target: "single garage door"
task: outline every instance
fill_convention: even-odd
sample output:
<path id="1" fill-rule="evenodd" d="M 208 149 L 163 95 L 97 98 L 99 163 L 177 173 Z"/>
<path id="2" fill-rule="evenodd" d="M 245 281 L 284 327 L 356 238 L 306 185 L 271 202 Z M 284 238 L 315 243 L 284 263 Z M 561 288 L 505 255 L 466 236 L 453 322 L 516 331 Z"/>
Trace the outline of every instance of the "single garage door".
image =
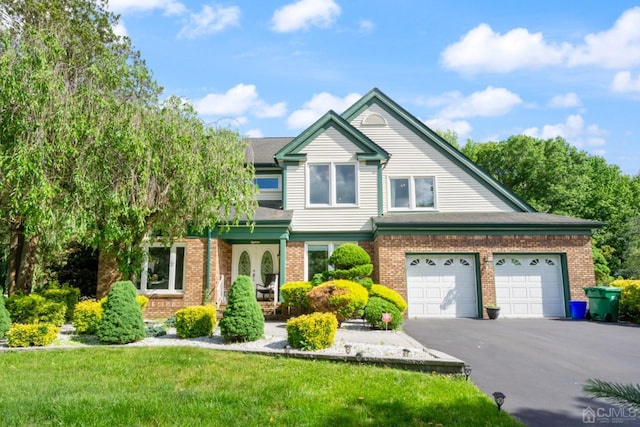
<path id="1" fill-rule="evenodd" d="M 426 255 L 408 255 L 406 259 L 407 283 L 408 316 L 413 318 L 420 317 L 477 317 L 477 287 L 475 259 L 472 255 Z"/>
<path id="2" fill-rule="evenodd" d="M 494 255 L 494 261 L 496 300 L 497 305 L 501 307 L 500 317 L 565 317 L 565 307 L 560 255 L 527 255 Z"/>

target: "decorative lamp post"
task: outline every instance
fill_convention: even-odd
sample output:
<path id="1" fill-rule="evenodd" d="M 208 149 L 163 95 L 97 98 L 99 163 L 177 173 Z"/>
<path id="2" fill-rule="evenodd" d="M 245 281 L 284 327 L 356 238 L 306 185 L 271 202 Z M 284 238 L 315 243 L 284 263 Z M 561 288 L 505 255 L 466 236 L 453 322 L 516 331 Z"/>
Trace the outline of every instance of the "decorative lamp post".
<path id="1" fill-rule="evenodd" d="M 465 378 L 468 382 L 468 379 L 471 373 L 472 369 L 470 366 L 471 365 L 464 365 L 463 370 L 465 377 Z"/>
<path id="2" fill-rule="evenodd" d="M 501 405 L 502 406 L 506 397 L 502 392 L 494 392 L 493 395 L 496 405 L 497 403 L 498 411 L 502 410 L 501 409 Z"/>

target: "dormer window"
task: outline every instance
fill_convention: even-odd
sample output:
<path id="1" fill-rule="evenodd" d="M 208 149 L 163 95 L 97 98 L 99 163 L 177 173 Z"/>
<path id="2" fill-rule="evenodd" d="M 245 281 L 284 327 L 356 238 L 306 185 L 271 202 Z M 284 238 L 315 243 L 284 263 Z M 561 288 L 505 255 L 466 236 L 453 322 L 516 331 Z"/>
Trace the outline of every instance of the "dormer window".
<path id="1" fill-rule="evenodd" d="M 390 210 L 431 210 L 435 208 L 435 181 L 434 177 L 419 177 L 393 177 L 389 179 L 389 184 Z"/>
<path id="2" fill-rule="evenodd" d="M 308 197 L 307 201 L 310 206 L 326 206 L 357 205 L 357 164 L 349 164 L 325 163 L 323 164 L 312 164 L 308 165 L 307 174 L 307 191 Z"/>

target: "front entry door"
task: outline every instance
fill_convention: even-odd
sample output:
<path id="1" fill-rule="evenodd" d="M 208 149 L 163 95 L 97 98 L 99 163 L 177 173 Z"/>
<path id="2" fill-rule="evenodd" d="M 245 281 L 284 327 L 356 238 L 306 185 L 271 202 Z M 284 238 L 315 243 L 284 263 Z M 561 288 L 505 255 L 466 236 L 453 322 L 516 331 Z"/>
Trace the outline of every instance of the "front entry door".
<path id="1" fill-rule="evenodd" d="M 279 244 L 238 244 L 233 246 L 232 251 L 232 257 L 233 261 L 232 268 L 232 280 L 234 282 L 238 275 L 244 275 L 249 276 L 254 284 L 266 285 L 266 274 L 278 273 L 279 260 L 278 257 Z"/>

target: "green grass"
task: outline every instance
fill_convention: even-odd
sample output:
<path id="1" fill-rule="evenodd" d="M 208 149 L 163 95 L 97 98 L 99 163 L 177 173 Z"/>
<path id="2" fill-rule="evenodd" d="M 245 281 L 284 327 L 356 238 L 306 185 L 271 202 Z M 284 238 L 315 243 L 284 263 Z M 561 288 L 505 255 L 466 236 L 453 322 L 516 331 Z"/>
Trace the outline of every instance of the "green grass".
<path id="1" fill-rule="evenodd" d="M 81 425 L 88 426 L 335 426 L 434 426 L 440 423 L 444 426 L 522 426 L 506 413 L 497 411 L 495 404 L 472 384 L 459 377 L 448 377 L 367 366 L 263 356 L 185 347 L 148 347 L 144 348 L 86 348 L 21 352 L 13 351 L 0 353 L 0 425 L 9 426 Z"/>

